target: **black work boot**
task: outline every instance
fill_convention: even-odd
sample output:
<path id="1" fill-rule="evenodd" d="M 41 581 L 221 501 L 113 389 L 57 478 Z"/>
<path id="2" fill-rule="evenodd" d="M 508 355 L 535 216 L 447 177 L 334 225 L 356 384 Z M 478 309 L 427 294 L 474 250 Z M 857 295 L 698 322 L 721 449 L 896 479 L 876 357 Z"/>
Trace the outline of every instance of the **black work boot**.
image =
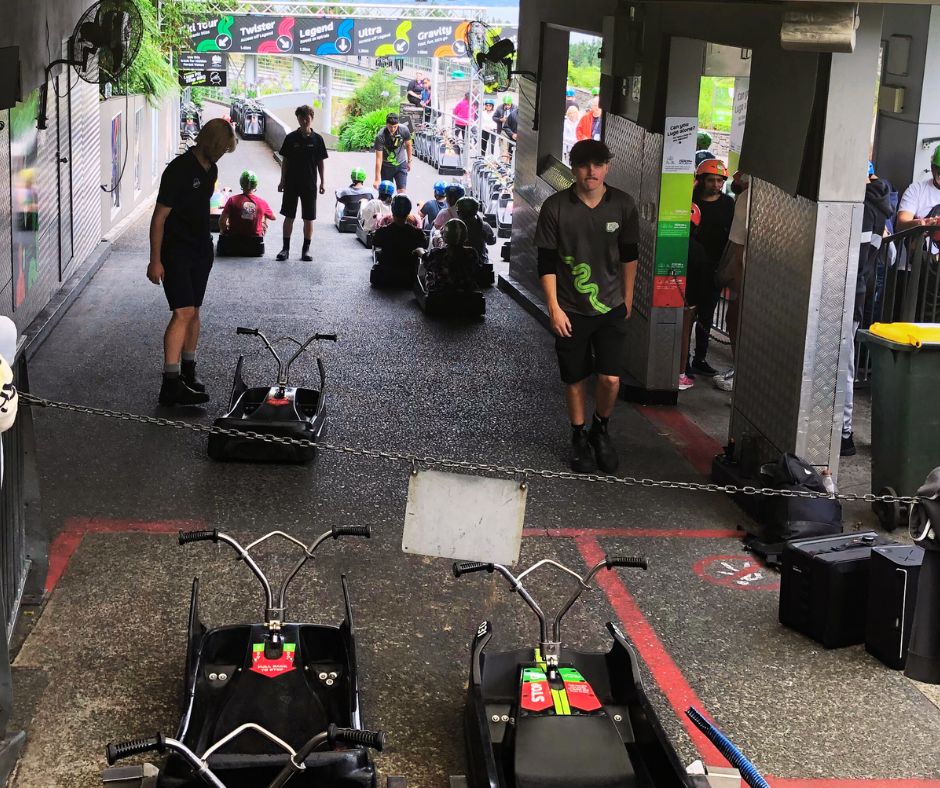
<path id="1" fill-rule="evenodd" d="M 281 250 L 276 256 L 276 261 L 286 261 L 289 255 L 289 239 L 285 239 Z"/>
<path id="2" fill-rule="evenodd" d="M 209 395 L 204 392 L 198 392 L 187 386 L 181 376 L 164 374 L 159 396 L 159 404 L 165 406 L 188 406 L 201 405 L 209 402 Z"/>
<path id="3" fill-rule="evenodd" d="M 313 261 L 313 257 L 312 257 L 309 252 L 311 240 L 305 240 L 302 249 L 301 260 L 307 262 Z"/>
<path id="4" fill-rule="evenodd" d="M 588 435 L 589 444 L 593 447 L 595 456 L 599 469 L 606 474 L 613 474 L 617 469 L 619 462 L 617 453 L 609 436 L 606 420 L 602 421 L 595 417 Z"/>
<path id="5" fill-rule="evenodd" d="M 180 376 L 187 387 L 198 393 L 204 393 L 206 388 L 202 381 L 200 381 L 196 375 L 196 361 L 183 361 L 181 364 Z"/>
<path id="6" fill-rule="evenodd" d="M 593 453 L 588 438 L 588 432 L 582 427 L 572 427 L 572 441 L 570 463 L 571 470 L 577 473 L 589 473 L 594 470 Z"/>

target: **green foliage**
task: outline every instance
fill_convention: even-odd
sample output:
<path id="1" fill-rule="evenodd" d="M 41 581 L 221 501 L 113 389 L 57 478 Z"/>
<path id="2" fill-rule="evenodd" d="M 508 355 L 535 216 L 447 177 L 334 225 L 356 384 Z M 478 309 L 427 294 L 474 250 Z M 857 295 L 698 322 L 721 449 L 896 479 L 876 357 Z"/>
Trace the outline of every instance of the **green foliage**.
<path id="1" fill-rule="evenodd" d="M 391 105 L 396 105 L 397 101 L 400 96 L 400 90 L 393 77 L 384 68 L 373 74 L 361 85 L 354 92 L 347 106 L 347 115 L 351 117 L 367 115 L 377 110 L 386 108 Z M 399 107 L 395 106 L 396 112 Z"/>
<path id="2" fill-rule="evenodd" d="M 575 65 L 573 61 L 569 61 L 568 74 L 568 84 L 572 86 L 587 89 L 598 87 L 600 83 L 600 66 L 596 63 L 590 66 L 581 66 Z"/>
<path id="3" fill-rule="evenodd" d="M 140 48 L 129 69 L 121 79 L 121 88 L 127 92 L 143 94 L 151 104 L 156 105 L 160 99 L 177 89 L 177 76 L 174 68 L 170 65 L 167 48 L 158 25 L 156 8 L 153 0 L 135 0 L 143 22 L 143 33 Z"/>
<path id="4" fill-rule="evenodd" d="M 577 67 L 582 68 L 586 67 L 597 69 L 598 73 L 600 64 L 599 55 L 601 48 L 601 42 L 599 39 L 592 41 L 585 41 L 574 43 L 569 46 L 569 69 L 571 64 Z"/>
<path id="5" fill-rule="evenodd" d="M 349 117 L 341 126 L 339 130 L 339 141 L 338 146 L 340 151 L 358 151 L 372 149 L 376 136 L 385 123 L 386 115 L 390 112 L 398 112 L 398 106 L 386 106 L 363 115 Z"/>
<path id="6" fill-rule="evenodd" d="M 733 104 L 732 92 L 734 87 L 734 77 L 702 77 L 701 82 L 698 113 L 699 117 L 699 128 L 724 132 L 730 132 Z"/>

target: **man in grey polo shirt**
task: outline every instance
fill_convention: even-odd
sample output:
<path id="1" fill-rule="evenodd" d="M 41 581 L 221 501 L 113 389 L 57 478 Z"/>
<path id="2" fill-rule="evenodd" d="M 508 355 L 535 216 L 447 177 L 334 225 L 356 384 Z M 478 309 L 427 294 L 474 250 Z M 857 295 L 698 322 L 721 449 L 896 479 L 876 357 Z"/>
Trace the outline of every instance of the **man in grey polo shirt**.
<path id="1" fill-rule="evenodd" d="M 614 473 L 619 460 L 608 434 L 608 424 L 619 390 L 626 321 L 631 315 L 638 253 L 638 219 L 635 201 L 627 194 L 604 183 L 612 156 L 605 143 L 595 140 L 584 140 L 571 147 L 570 160 L 575 182 L 570 188 L 549 197 L 541 208 L 534 241 L 538 249 L 538 269 L 549 313 L 572 428 L 571 468 L 580 474 L 592 471 L 595 460 L 604 473 Z M 593 372 L 597 375 L 594 417 L 589 431 L 585 430 L 587 380 Z"/>

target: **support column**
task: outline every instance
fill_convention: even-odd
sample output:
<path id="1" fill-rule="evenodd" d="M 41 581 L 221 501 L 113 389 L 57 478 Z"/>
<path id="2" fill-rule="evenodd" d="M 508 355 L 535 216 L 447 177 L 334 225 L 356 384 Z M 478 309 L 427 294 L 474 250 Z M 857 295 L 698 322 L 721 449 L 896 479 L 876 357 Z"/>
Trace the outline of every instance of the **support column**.
<path id="1" fill-rule="evenodd" d="M 257 89 L 257 56 L 252 54 L 246 54 L 244 63 L 246 90 Z"/>
<path id="2" fill-rule="evenodd" d="M 822 103 L 822 145 L 818 161 L 818 201 L 791 195 L 759 178 L 752 179 L 746 277 L 743 293 L 730 432 L 745 473 L 754 472 L 760 463 L 777 457 L 781 451 L 795 452 L 815 465 L 838 471 L 846 367 L 851 349 L 850 332 L 858 258 L 870 127 L 881 36 L 881 6 L 862 6 L 854 53 L 830 55 L 828 94 L 817 94 L 816 101 Z M 751 97 L 760 88 L 751 77 Z"/>
<path id="3" fill-rule="evenodd" d="M 301 92 L 303 89 L 303 61 L 298 57 L 292 57 L 292 87 L 295 92 Z"/>
<path id="4" fill-rule="evenodd" d="M 322 126 L 322 130 L 329 133 L 333 125 L 332 116 L 333 82 L 333 67 L 322 65 L 319 67 L 320 79 L 320 93 L 322 104 L 320 113 Z"/>

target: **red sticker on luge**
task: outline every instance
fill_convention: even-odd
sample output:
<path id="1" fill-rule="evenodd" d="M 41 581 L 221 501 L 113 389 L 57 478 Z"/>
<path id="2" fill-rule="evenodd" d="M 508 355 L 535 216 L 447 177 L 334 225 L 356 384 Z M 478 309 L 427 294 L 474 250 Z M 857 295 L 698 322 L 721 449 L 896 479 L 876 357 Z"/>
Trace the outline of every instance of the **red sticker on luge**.
<path id="1" fill-rule="evenodd" d="M 270 659 L 265 656 L 263 643 L 255 643 L 253 646 L 251 670 L 265 676 L 276 677 L 295 669 L 294 663 L 296 644 L 284 644 L 281 656 L 277 659 Z"/>
<path id="2" fill-rule="evenodd" d="M 563 680 L 569 706 L 579 711 L 589 712 L 599 710 L 602 706 L 590 685 L 578 671 L 571 668 L 561 668 L 559 672 Z"/>
<path id="3" fill-rule="evenodd" d="M 542 711 L 554 705 L 548 680 L 544 672 L 535 668 L 523 668 L 520 697 L 520 707 L 527 711 Z"/>

